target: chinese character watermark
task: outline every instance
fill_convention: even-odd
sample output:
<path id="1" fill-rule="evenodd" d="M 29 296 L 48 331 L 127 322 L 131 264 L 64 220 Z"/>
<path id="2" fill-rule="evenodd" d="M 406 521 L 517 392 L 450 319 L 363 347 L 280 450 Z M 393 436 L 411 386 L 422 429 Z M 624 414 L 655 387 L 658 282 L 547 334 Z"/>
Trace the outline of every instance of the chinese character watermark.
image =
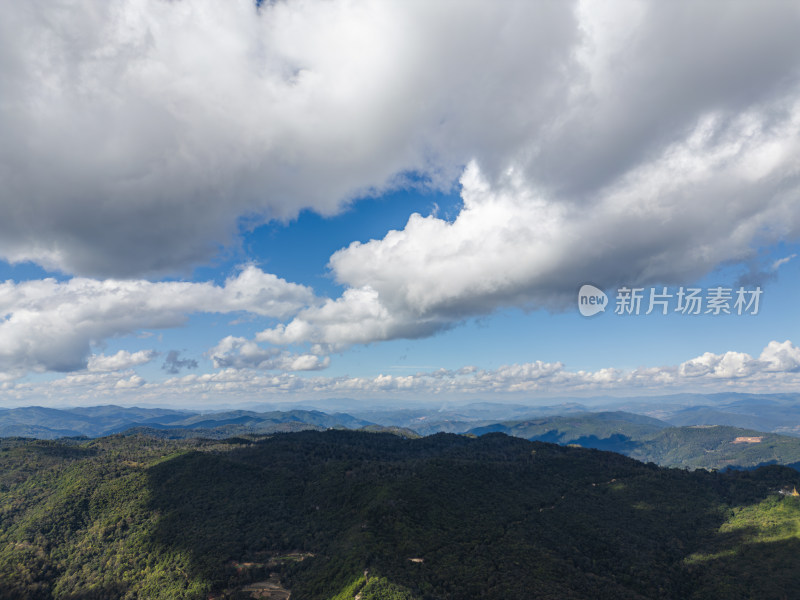
<path id="1" fill-rule="evenodd" d="M 760 300 L 763 290 L 758 286 L 752 289 L 741 287 L 737 289 L 720 286 L 710 288 L 680 287 L 671 291 L 666 287 L 655 287 L 649 288 L 624 286 L 617 289 L 614 298 L 614 313 L 618 315 L 633 315 L 657 313 L 663 315 L 674 313 L 685 315 L 758 315 L 760 306 Z M 590 316 L 605 311 L 609 299 L 602 290 L 592 285 L 586 284 L 579 291 L 579 310 L 583 316 Z"/>

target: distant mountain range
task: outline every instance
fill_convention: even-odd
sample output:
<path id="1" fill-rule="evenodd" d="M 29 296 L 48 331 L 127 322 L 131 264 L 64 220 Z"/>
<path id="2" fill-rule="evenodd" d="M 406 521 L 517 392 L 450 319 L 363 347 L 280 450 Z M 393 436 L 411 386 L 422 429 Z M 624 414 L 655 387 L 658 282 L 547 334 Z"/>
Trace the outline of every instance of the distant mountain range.
<path id="1" fill-rule="evenodd" d="M 165 437 L 206 437 L 217 438 L 246 434 L 263 434 L 311 429 L 345 428 L 358 429 L 376 424 L 341 413 L 331 415 L 318 411 L 297 410 L 289 411 L 255 412 L 242 410 L 208 413 L 162 409 L 129 408 L 107 405 L 102 406 L 60 409 L 37 407 L 24 407 L 0 411 L 0 437 L 31 437 L 43 439 L 55 439 L 63 437 L 100 437 L 133 430 L 139 433 L 148 432 Z"/>
<path id="2" fill-rule="evenodd" d="M 497 432 L 526 439 L 612 451 L 663 466 L 690 468 L 749 468 L 767 463 L 800 466 L 800 394 L 726 394 L 696 395 L 684 394 L 654 398 L 596 398 L 534 406 L 518 404 L 479 402 L 434 408 L 422 406 L 378 408 L 354 401 L 338 400 L 319 404 L 330 410 L 324 411 L 311 406 L 291 409 L 291 405 L 254 405 L 252 410 L 235 410 L 208 412 L 154 408 L 129 408 L 110 405 L 59 409 L 39 407 L 0 409 L 0 437 L 24 437 L 50 439 L 69 437 L 99 437 L 121 433 L 126 435 L 141 434 L 168 439 L 197 438 L 219 439 L 308 430 L 344 429 L 393 432 L 408 438 L 444 432 L 479 435 Z M 330 411 L 349 406 L 352 412 Z"/>
<path id="3" fill-rule="evenodd" d="M 472 429 L 469 433 L 480 435 L 497 432 L 527 439 L 617 452 L 644 462 L 650 462 L 669 467 L 718 469 L 733 468 L 749 468 L 776 463 L 800 468 L 800 438 L 721 425 L 691 425 L 673 428 L 668 423 L 640 415 L 620 412 L 581 413 L 570 416 L 547 417 L 540 419 L 497 423 Z"/>

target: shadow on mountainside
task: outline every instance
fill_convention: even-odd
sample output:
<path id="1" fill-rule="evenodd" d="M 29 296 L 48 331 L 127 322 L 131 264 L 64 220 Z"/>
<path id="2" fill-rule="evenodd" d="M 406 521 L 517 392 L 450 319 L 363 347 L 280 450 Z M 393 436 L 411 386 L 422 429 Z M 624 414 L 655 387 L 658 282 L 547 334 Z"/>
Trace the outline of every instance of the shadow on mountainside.
<path id="1" fill-rule="evenodd" d="M 722 558 L 686 566 L 684 559 L 706 545 L 726 519 L 719 507 L 724 500 L 761 499 L 785 473 L 727 475 L 659 469 L 615 454 L 529 442 L 493 433 L 476 439 L 444 434 L 408 441 L 390 435 L 332 431 L 284 435 L 223 453 L 192 452 L 149 468 L 150 508 L 160 516 L 152 540 L 164 551 L 187 556 L 191 577 L 208 579 L 218 590 L 241 580 L 242 574 L 227 566 L 236 560 L 262 564 L 268 557 L 287 552 L 313 552 L 313 558 L 279 567 L 295 598 L 326 598 L 368 569 L 412 590 L 419 598 L 530 598 L 533 590 L 544 598 L 688 598 Z"/>

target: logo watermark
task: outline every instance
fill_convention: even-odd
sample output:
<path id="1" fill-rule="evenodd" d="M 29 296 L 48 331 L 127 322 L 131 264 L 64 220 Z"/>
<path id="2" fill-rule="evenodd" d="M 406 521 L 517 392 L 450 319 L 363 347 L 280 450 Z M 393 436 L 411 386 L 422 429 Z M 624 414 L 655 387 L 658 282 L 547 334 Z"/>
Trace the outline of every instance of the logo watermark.
<path id="1" fill-rule="evenodd" d="M 584 284 L 579 291 L 578 304 L 580 313 L 586 317 L 592 316 L 600 312 L 604 312 L 608 303 L 608 298 L 604 291 L 591 284 Z"/>
<path id="2" fill-rule="evenodd" d="M 681 287 L 671 290 L 666 287 L 630 287 L 624 286 L 616 289 L 614 313 L 618 315 L 634 315 L 655 313 L 665 315 L 672 313 L 687 315 L 758 315 L 763 290 L 758 286 L 754 288 L 741 287 L 737 289 L 720 286 L 709 288 Z M 605 292 L 592 284 L 586 284 L 580 287 L 578 295 L 578 309 L 583 316 L 589 317 L 605 311 L 609 303 Z"/>

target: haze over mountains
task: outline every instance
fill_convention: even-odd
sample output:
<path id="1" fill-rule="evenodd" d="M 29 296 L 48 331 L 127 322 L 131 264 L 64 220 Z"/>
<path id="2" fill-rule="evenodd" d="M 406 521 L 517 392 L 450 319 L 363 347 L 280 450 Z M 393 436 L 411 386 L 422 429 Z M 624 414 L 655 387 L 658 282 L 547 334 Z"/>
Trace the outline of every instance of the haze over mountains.
<path id="1" fill-rule="evenodd" d="M 395 432 L 409 438 L 443 432 L 479 435 L 498 432 L 521 438 L 614 451 L 645 462 L 688 468 L 749 468 L 765 464 L 800 465 L 800 394 L 760 395 L 737 394 L 683 395 L 654 398 L 595 398 L 536 406 L 479 402 L 450 406 L 373 407 L 361 402 L 344 399 L 330 400 L 313 405 L 253 405 L 251 410 L 225 410 L 210 412 L 156 408 L 130 408 L 110 406 L 63 408 L 24 407 L 0 410 L 0 436 L 51 439 L 66 437 L 98 437 L 121 433 L 140 434 L 172 439 L 200 437 L 216 439 L 306 430 L 345 429 Z"/>
<path id="2" fill-rule="evenodd" d="M 234 410 L 205 411 L 186 409 L 125 407 L 113 405 L 59 408 L 29 406 L 0 409 L 0 436 L 27 435 L 44 438 L 83 435 L 91 437 L 120 432 L 132 426 L 188 428 L 211 428 L 231 424 L 243 424 L 269 421 L 282 422 L 302 422 L 321 427 L 343 426 L 350 428 L 372 424 L 410 428 L 422 435 L 442 431 L 465 432 L 473 428 L 497 422 L 590 412 L 625 412 L 650 417 L 651 425 L 658 421 L 671 426 L 722 425 L 800 436 L 800 394 L 756 394 L 724 393 L 720 394 L 684 394 L 650 397 L 603 397 L 552 399 L 529 404 L 483 402 L 434 404 L 430 402 L 383 402 L 379 404 L 349 399 L 331 399 L 310 403 L 251 403 Z M 32 429 L 31 433 L 22 433 L 24 426 Z"/>
<path id="3" fill-rule="evenodd" d="M 0 411 L 0 596 L 54 600 L 124 598 L 241 600 L 255 598 L 325 600 L 423 600 L 488 598 L 718 600 L 740 597 L 780 600 L 795 581 L 800 553 L 800 501 L 791 493 L 800 483 L 800 437 L 797 425 L 800 396 L 722 395 L 570 400 L 535 406 L 478 402 L 460 405 L 375 407 L 342 399 L 311 405 L 254 405 L 244 409 L 209 412 L 112 406 L 62 408 L 22 407 Z M 771 432 L 751 428 L 771 424 Z"/>
<path id="4" fill-rule="evenodd" d="M 0 436 L 5 437 L 15 436 L 54 439 L 61 437 L 99 437 L 132 430 L 168 431 L 176 434 L 182 431 L 196 435 L 204 433 L 210 438 L 236 433 L 267 433 L 305 429 L 324 429 L 338 427 L 356 429 L 373 424 L 346 414 L 329 415 L 321 412 L 304 410 L 261 412 L 239 410 L 211 413 L 158 409 L 127 408 L 108 405 L 102 406 L 61 409 L 37 407 L 24 407 L 0 411 Z"/>

